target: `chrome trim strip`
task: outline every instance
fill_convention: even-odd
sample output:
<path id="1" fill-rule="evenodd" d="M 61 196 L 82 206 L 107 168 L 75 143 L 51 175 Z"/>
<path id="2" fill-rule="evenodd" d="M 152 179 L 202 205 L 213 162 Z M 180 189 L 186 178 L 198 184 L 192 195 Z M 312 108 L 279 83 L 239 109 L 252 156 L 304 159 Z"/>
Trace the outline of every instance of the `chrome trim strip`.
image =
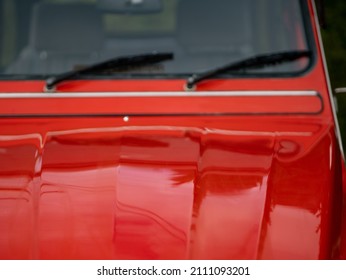
<path id="1" fill-rule="evenodd" d="M 331 106 L 335 125 L 335 131 L 339 146 L 341 154 L 345 165 L 345 155 L 342 143 L 341 133 L 339 123 L 337 117 L 337 113 L 336 109 L 335 104 L 333 101 L 334 98 L 332 89 L 331 84 L 328 68 L 322 37 L 317 14 L 317 10 L 315 0 L 312 0 L 312 4 L 314 11 L 315 18 L 314 18 L 317 31 L 318 38 L 318 42 L 320 46 L 320 51 L 322 56 L 322 60 L 326 79 L 329 93 L 330 101 Z"/>
<path id="2" fill-rule="evenodd" d="M 336 88 L 335 91 L 336 94 L 341 94 L 346 93 L 346 88 Z"/>
<path id="3" fill-rule="evenodd" d="M 28 99 L 35 98 L 39 99 L 58 98 L 107 98 L 140 97 L 144 97 L 148 98 L 153 97 L 259 97 L 263 96 L 263 97 L 304 96 L 320 96 L 316 91 L 206 91 L 200 92 L 90 92 L 56 93 L 0 93 L 0 99 Z"/>

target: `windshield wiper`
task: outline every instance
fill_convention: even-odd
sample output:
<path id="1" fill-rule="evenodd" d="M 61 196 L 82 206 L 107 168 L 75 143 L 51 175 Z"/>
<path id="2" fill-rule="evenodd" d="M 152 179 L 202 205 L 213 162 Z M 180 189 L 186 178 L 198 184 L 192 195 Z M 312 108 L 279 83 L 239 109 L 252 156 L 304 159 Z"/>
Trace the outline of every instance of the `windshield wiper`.
<path id="1" fill-rule="evenodd" d="M 173 59 L 175 55 L 172 53 L 153 53 L 149 54 L 145 54 L 129 56 L 125 56 L 119 57 L 102 62 L 95 64 L 79 70 L 71 71 L 54 76 L 51 77 L 46 80 L 45 91 L 53 91 L 56 85 L 64 81 L 75 77 L 84 74 L 88 74 L 100 72 L 103 72 L 107 70 L 119 70 L 128 68 L 128 67 L 149 65 Z"/>
<path id="2" fill-rule="evenodd" d="M 274 53 L 263 55 L 254 56 L 234 63 L 227 64 L 224 66 L 199 74 L 195 74 L 188 78 L 186 85 L 186 90 L 193 90 L 196 84 L 204 80 L 209 79 L 221 74 L 228 72 L 250 69 L 255 68 L 261 68 L 269 66 L 281 64 L 294 61 L 304 57 L 311 57 L 312 52 L 308 50 L 298 50 L 294 51 L 290 51 L 284 52 Z"/>

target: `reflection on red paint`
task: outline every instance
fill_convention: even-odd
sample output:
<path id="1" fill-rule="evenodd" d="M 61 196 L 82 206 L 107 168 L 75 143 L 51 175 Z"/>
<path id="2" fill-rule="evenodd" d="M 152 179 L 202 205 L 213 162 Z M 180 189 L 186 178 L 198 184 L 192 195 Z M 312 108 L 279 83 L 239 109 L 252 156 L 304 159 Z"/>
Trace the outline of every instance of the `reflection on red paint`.
<path id="1" fill-rule="evenodd" d="M 107 126 L 112 120 L 100 120 L 87 124 L 85 129 L 78 128 L 81 123 L 68 120 L 49 120 L 50 131 L 40 131 L 41 138 L 31 132 L 24 135 L 12 135 L 10 121 L 3 121 L 5 130 L 0 138 L 3 147 L 1 151 L 0 202 L 5 211 L 1 211 L 0 222 L 4 230 L 0 231 L 1 258 L 88 259 L 248 259 L 264 258 L 313 259 L 331 257 L 332 248 L 337 240 L 330 242 L 330 214 L 333 178 L 336 168 L 329 160 L 336 155 L 325 153 L 335 144 L 332 139 L 332 127 L 322 125 L 300 124 L 300 130 L 292 131 L 292 123 L 284 124 L 267 120 L 267 128 L 280 127 L 280 132 L 273 133 L 268 130 L 257 128 L 251 119 L 244 123 L 248 130 L 239 130 L 237 121 L 230 117 L 226 126 L 212 129 L 194 129 L 204 125 L 204 120 L 196 119 L 194 126 L 168 126 L 170 119 L 161 119 L 163 125 L 150 123 L 146 126 L 140 125 L 133 129 Z M 211 118 L 207 121 L 211 127 L 215 121 Z M 144 122 L 138 117 L 138 123 Z"/>

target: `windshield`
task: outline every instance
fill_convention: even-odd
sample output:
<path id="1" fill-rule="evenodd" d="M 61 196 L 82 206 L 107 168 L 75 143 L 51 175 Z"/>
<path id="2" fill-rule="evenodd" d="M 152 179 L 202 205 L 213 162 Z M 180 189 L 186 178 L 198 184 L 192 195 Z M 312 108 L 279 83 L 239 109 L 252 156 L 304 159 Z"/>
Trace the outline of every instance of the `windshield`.
<path id="1" fill-rule="evenodd" d="M 124 56 L 166 52 L 174 53 L 174 60 L 141 67 L 129 68 L 119 73 L 105 73 L 96 75 L 130 75 L 156 75 L 169 76 L 201 73 L 217 67 L 253 56 L 287 51 L 308 50 L 309 46 L 302 16 L 303 1 L 295 0 L 139 0 L 49 0 L 42 1 L 31 0 L 0 0 L 0 78 L 5 79 L 11 77 L 22 79 L 52 75 L 84 68 L 108 59 Z M 244 71 L 248 74 L 260 74 L 297 73 L 307 68 L 309 61 L 308 57 L 287 63 L 266 67 L 262 69 L 251 69 Z"/>

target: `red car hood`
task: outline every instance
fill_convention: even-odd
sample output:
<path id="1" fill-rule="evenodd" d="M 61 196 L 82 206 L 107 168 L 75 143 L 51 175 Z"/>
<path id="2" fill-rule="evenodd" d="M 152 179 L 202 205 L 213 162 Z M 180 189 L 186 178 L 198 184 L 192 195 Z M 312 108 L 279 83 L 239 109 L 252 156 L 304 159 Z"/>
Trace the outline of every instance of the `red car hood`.
<path id="1" fill-rule="evenodd" d="M 79 124 L 74 120 L 41 120 L 39 129 L 29 120 L 2 120 L 3 133 L 0 137 L 0 226 L 0 258 L 85 259 L 245 259 L 268 258 L 326 258 L 334 244 L 330 244 L 329 209 L 333 177 L 335 157 L 332 127 L 318 123 L 304 123 L 302 119 L 286 121 L 262 117 L 260 128 L 253 118 L 232 117 L 221 120 L 222 126 L 214 125 L 212 119 L 196 120 L 192 126 L 172 125 L 173 120 L 153 121 L 139 120 L 137 126 L 112 125 L 113 120 L 79 120 Z"/>

